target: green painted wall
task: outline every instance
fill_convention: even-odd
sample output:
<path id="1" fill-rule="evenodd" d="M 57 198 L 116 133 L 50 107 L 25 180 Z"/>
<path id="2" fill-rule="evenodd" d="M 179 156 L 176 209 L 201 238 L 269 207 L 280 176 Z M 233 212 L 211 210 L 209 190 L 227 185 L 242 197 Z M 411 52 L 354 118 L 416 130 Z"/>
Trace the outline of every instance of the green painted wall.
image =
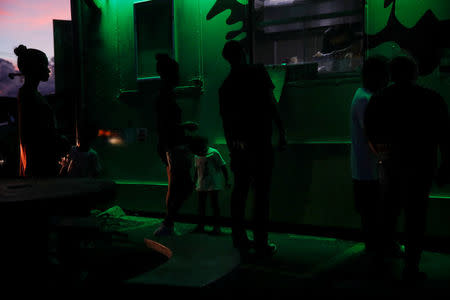
<path id="1" fill-rule="evenodd" d="M 155 152 L 155 145 L 153 103 L 157 87 L 154 82 L 144 81 L 137 82 L 136 77 L 135 49 L 134 44 L 133 0 L 106 0 L 101 2 L 101 13 L 97 14 L 89 9 L 81 0 L 79 4 L 81 13 L 80 20 L 82 29 L 84 77 L 86 105 L 86 115 L 95 120 L 100 127 L 109 129 L 114 128 L 143 127 L 150 129 L 147 143 L 117 147 L 111 147 L 101 144 L 97 146 L 103 153 L 106 176 L 114 178 L 138 180 L 167 180 Z M 215 1 L 195 0 L 178 0 L 174 2 L 175 11 L 174 30 L 175 57 L 180 64 L 182 84 L 188 85 L 192 80 L 201 79 L 204 83 L 204 91 L 201 97 L 180 99 L 179 103 L 183 110 L 185 119 L 198 121 L 201 126 L 200 133 L 209 136 L 213 141 L 221 132 L 221 124 L 218 112 L 217 90 L 228 71 L 228 66 L 221 56 L 221 50 L 225 42 L 226 33 L 230 30 L 239 29 L 243 24 L 223 26 L 230 12 L 225 12 L 208 22 L 205 17 Z M 117 99 L 121 91 L 129 91 L 138 90 L 138 100 L 132 105 L 124 104 Z"/>
<path id="2" fill-rule="evenodd" d="M 360 86 L 359 76 L 347 78 L 307 81 L 286 84 L 279 103 L 280 110 L 286 125 L 290 144 L 287 151 L 277 155 L 273 181 L 271 219 L 278 222 L 347 228 L 359 228 L 359 219 L 353 208 L 349 152 L 349 110 L 354 91 Z M 166 182 L 165 172 L 155 152 L 154 115 L 152 107 L 157 87 L 154 81 L 137 81 L 135 73 L 133 7 L 133 0 L 102 0 L 101 14 L 92 13 L 81 1 L 81 23 L 82 29 L 85 93 L 87 113 L 103 128 L 145 127 L 149 129 L 148 141 L 125 146 L 114 146 L 98 143 L 96 146 L 105 167 L 105 176 L 125 182 Z M 229 31 L 241 29 L 243 23 L 225 25 L 231 10 L 225 11 L 210 20 L 205 19 L 215 0 L 175 0 L 175 56 L 180 64 L 182 82 L 186 84 L 195 79 L 201 79 L 204 84 L 204 93 L 198 97 L 179 99 L 186 120 L 194 120 L 200 122 L 200 132 L 216 142 L 228 162 L 229 157 L 224 142 L 218 107 L 217 91 L 229 68 L 221 56 L 221 51 Z M 125 208 L 152 211 L 164 211 L 164 187 L 122 185 L 118 202 Z M 425 1 L 398 0 L 398 18 L 406 26 L 413 26 L 426 9 L 432 9 L 441 20 L 450 19 L 450 10 L 444 10 L 450 1 L 445 0 Z M 374 35 L 385 27 L 392 6 L 384 7 L 384 0 L 369 0 L 366 8 L 367 20 L 366 31 Z M 439 91 L 449 101 L 449 76 L 436 71 L 419 82 Z M 430 221 L 430 233 L 436 235 L 449 235 L 450 226 L 441 226 L 438 220 L 445 222 L 442 212 Z M 381 53 L 387 56 L 392 56 L 402 52 L 396 44 L 388 42 L 370 50 L 368 54 Z M 131 102 L 125 103 L 118 100 L 119 91 L 138 90 L 136 98 Z M 225 216 L 229 216 L 229 190 L 222 195 L 221 205 Z M 438 212 L 440 206 L 448 207 L 444 198 L 430 202 L 430 212 Z M 183 208 L 182 213 L 197 213 L 195 196 Z M 435 193 L 447 193 L 435 189 Z"/>

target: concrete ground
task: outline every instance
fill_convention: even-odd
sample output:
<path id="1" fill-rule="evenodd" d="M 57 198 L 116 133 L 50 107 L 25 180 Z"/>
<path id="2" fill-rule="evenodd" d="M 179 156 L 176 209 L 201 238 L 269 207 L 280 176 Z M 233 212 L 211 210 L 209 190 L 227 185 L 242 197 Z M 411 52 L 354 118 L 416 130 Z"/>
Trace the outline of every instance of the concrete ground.
<path id="1" fill-rule="evenodd" d="M 242 261 L 232 245 L 229 227 L 222 227 L 222 234 L 216 235 L 209 233 L 192 233 L 196 224 L 184 223 L 176 223 L 177 235 L 158 239 L 152 234 L 162 219 L 139 217 L 125 217 L 113 224 L 115 236 L 107 242 L 103 239 L 91 240 L 92 245 L 82 247 L 91 249 L 82 257 L 83 265 L 73 281 L 75 287 L 114 285 L 120 287 L 162 291 L 198 290 L 218 294 L 238 288 L 252 293 L 265 290 L 282 291 L 305 289 L 312 290 L 317 294 L 332 290 L 356 291 L 362 289 L 371 293 L 382 293 L 388 290 L 413 290 L 419 288 L 429 291 L 440 291 L 450 286 L 450 254 L 426 251 L 422 256 L 421 269 L 428 274 L 428 280 L 412 285 L 406 285 L 401 278 L 403 263 L 402 259 L 392 259 L 388 261 L 389 271 L 382 276 L 375 276 L 373 259 L 364 252 L 364 245 L 360 242 L 326 237 L 301 235 L 285 233 L 270 233 L 269 239 L 278 245 L 278 251 L 271 259 Z M 160 248 L 149 248 L 145 241 L 164 246 Z M 171 258 L 164 256 L 168 248 L 170 252 Z"/>

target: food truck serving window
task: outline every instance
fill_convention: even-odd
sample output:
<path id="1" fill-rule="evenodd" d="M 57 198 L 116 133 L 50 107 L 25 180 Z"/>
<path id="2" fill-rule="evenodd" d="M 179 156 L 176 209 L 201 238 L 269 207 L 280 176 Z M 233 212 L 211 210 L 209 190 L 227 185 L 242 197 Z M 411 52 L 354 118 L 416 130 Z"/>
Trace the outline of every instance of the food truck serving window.
<path id="1" fill-rule="evenodd" d="M 263 63 L 267 65 L 296 65 L 309 64 L 317 66 L 318 73 L 330 73 L 357 72 L 362 64 L 364 54 L 363 47 L 364 10 L 363 1 L 359 0 L 255 0 L 253 13 L 254 43 L 254 59 L 256 63 Z"/>
<path id="2" fill-rule="evenodd" d="M 156 64 L 155 55 L 158 53 L 166 53 L 173 56 L 173 0 L 152 0 L 134 3 L 135 42 L 137 73 L 137 79 L 148 79 L 159 78 L 156 72 Z"/>

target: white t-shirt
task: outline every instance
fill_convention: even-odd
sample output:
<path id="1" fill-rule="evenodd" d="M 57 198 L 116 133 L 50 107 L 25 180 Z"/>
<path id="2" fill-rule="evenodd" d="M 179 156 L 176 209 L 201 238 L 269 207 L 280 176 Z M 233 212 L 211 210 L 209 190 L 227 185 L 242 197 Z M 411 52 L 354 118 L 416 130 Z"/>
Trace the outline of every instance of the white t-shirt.
<path id="1" fill-rule="evenodd" d="M 363 88 L 359 88 L 355 93 L 352 103 L 351 110 L 351 162 L 352 178 L 358 180 L 377 180 L 378 176 L 377 177 L 376 157 L 369 147 L 368 140 L 364 132 L 364 117 L 367 106 L 372 95 L 369 91 Z"/>
<path id="2" fill-rule="evenodd" d="M 205 191 L 220 190 L 224 188 L 224 178 L 222 168 L 226 163 L 220 154 L 216 149 L 209 147 L 206 156 L 199 156 L 195 155 L 195 169 L 197 178 L 196 187 L 196 191 Z"/>

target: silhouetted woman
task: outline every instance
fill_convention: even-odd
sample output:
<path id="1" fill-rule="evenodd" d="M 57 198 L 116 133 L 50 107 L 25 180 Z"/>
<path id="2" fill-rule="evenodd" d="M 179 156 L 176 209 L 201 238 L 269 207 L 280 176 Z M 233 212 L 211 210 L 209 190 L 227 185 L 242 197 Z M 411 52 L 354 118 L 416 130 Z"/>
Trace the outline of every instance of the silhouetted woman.
<path id="1" fill-rule="evenodd" d="M 43 52 L 20 45 L 14 51 L 18 58 L 18 66 L 20 71 L 25 78 L 24 84 L 20 89 L 18 95 L 19 137 L 21 157 L 20 162 L 20 176 L 46 177 L 56 175 L 56 134 L 53 113 L 46 101 L 38 91 L 38 86 L 41 81 L 47 81 L 49 77 L 48 59 Z M 26 203 L 5 210 L 1 216 L 2 224 L 6 224 L 10 227 L 2 231 L 3 242 L 1 248 L 6 254 L 0 257 L 2 269 L 2 274 L 7 274 L 8 283 L 4 286 L 10 286 L 9 281 L 13 284 L 23 283 L 23 286 L 44 287 L 48 279 L 48 218 L 47 214 L 48 208 L 46 201 L 33 201 L 30 197 Z M 0 278 L 1 282 L 4 283 L 4 278 Z"/>
<path id="2" fill-rule="evenodd" d="M 174 234 L 174 218 L 184 202 L 193 191 L 194 185 L 192 178 L 193 158 L 190 151 L 189 145 L 190 141 L 189 137 L 185 134 L 185 130 L 193 131 L 197 129 L 197 124 L 190 122 L 182 122 L 181 110 L 176 102 L 175 89 L 179 82 L 179 67 L 178 63 L 166 54 L 156 54 L 157 66 L 157 72 L 161 79 L 161 83 L 160 92 L 156 104 L 157 121 L 158 143 L 158 152 L 163 163 L 166 167 L 168 176 L 168 190 L 166 196 L 166 204 L 167 214 L 162 224 L 154 233 L 158 236 Z"/>
<path id="3" fill-rule="evenodd" d="M 38 86 L 41 81 L 48 81 L 50 72 L 47 57 L 42 51 L 35 49 L 28 49 L 25 45 L 21 45 L 14 50 L 18 58 L 17 63 L 20 71 L 24 76 L 25 80 L 23 85 L 20 89 L 18 94 L 19 116 L 20 165 L 19 175 L 27 177 L 48 177 L 57 175 L 56 133 L 54 115 L 51 108 L 45 99 L 38 91 Z"/>

